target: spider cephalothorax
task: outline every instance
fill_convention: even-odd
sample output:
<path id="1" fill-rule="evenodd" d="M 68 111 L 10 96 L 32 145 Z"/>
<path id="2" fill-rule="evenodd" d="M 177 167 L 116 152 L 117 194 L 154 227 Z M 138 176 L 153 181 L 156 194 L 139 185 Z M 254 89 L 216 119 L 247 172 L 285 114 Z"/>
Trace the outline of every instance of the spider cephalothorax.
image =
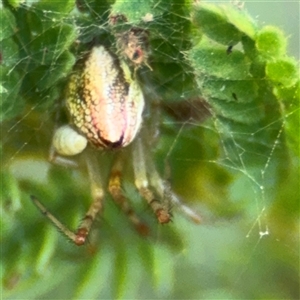
<path id="1" fill-rule="evenodd" d="M 149 34 L 147 30 L 138 27 L 134 27 L 126 31 L 116 34 L 117 40 L 117 48 L 119 52 L 125 59 L 134 64 L 135 67 L 138 67 L 144 64 L 151 69 L 148 63 L 149 53 Z"/>

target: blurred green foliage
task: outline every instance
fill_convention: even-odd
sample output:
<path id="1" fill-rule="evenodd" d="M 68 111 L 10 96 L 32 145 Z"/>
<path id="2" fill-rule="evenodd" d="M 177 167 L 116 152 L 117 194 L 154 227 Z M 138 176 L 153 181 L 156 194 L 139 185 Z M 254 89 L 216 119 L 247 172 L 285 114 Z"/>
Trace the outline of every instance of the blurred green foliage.
<path id="1" fill-rule="evenodd" d="M 26 1 L 6 0 L 0 9 L 1 27 L 1 87 L 1 268 L 2 291 L 5 299 L 199 299 L 299 299 L 299 187 L 299 63 L 286 55 L 287 41 L 285 34 L 277 28 L 270 26 L 260 27 L 246 12 L 229 5 L 217 5 L 186 1 L 114 1 L 110 0 Z M 160 100 L 159 114 L 151 114 L 146 109 L 144 127 L 151 126 L 155 117 L 161 122 L 159 143 L 151 150 L 159 172 L 164 173 L 164 161 L 167 157 L 172 170 L 172 187 L 185 200 L 202 212 L 204 224 L 197 226 L 189 223 L 174 210 L 174 222 L 166 226 L 159 226 L 144 202 L 135 190 L 130 167 L 132 158 L 128 159 L 123 188 L 139 214 L 149 225 L 152 234 L 147 238 L 138 236 L 127 220 L 107 196 L 104 214 L 99 218 L 87 247 L 78 248 L 66 241 L 32 205 L 29 196 L 34 194 L 61 220 L 75 229 L 90 203 L 89 184 L 82 158 L 78 158 L 79 168 L 74 170 L 48 164 L 47 159 L 53 129 L 57 124 L 67 122 L 64 114 L 57 121 L 57 113 L 61 108 L 64 87 L 76 61 L 81 59 L 94 43 L 100 43 L 117 52 L 114 32 L 120 32 L 136 27 L 149 31 L 150 52 L 149 63 L 153 71 L 144 66 L 137 71 L 148 101 Z M 114 153 L 99 152 L 99 163 L 106 182 Z M 126 22 L 114 26 L 108 22 L 110 14 L 126 16 Z"/>

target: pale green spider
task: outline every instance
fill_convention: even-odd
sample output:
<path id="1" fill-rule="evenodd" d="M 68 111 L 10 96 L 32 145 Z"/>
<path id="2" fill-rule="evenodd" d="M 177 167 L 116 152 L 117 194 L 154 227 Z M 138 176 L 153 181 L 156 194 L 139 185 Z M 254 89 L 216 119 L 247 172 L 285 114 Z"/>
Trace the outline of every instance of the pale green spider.
<path id="1" fill-rule="evenodd" d="M 139 133 L 142 121 L 142 115 L 144 107 L 144 96 L 138 83 L 132 76 L 128 66 L 120 61 L 102 46 L 96 46 L 91 51 L 85 62 L 83 71 L 72 76 L 69 83 L 66 96 L 66 103 L 70 116 L 71 125 L 65 125 L 56 131 L 53 138 L 53 149 L 58 155 L 71 156 L 80 153 L 86 148 L 88 143 L 95 149 L 109 149 L 122 148 L 132 143 L 133 167 L 136 188 L 152 209 L 161 224 L 167 223 L 171 220 L 170 211 L 170 206 L 174 204 L 196 223 L 200 222 L 199 216 L 192 210 L 181 203 L 179 199 L 172 191 L 168 183 L 159 176 L 153 164 L 145 154 L 144 144 Z M 95 157 L 95 151 L 91 150 L 86 157 L 88 171 L 91 183 L 91 192 L 93 200 L 84 218 L 76 232 L 72 232 L 54 216 L 33 196 L 31 197 L 36 206 L 53 222 L 56 227 L 77 245 L 84 244 L 96 217 L 102 210 L 105 191 L 101 183 L 100 172 Z M 140 233 L 147 234 L 149 227 L 142 223 L 131 207 L 123 193 L 121 185 L 121 178 L 124 154 L 121 150 L 112 168 L 108 186 L 108 190 L 114 200 L 120 207 Z"/>

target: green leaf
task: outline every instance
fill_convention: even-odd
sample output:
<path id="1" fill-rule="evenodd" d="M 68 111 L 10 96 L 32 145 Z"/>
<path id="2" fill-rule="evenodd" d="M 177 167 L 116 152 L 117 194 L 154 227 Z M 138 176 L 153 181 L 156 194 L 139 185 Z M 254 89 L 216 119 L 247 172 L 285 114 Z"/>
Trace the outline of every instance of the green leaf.
<path id="1" fill-rule="evenodd" d="M 62 79 L 66 78 L 68 74 L 70 74 L 71 70 L 75 63 L 75 57 L 67 51 L 65 51 L 57 58 L 54 64 L 43 66 L 37 67 L 33 73 L 34 77 L 31 77 L 30 80 L 37 83 L 36 86 L 39 90 L 39 91 L 43 91 L 53 86 Z"/>
<path id="2" fill-rule="evenodd" d="M 246 56 L 242 52 L 237 50 L 229 55 L 226 52 L 227 46 L 226 48 L 222 46 L 211 43 L 208 39 L 203 39 L 200 43 L 191 49 L 188 53 L 188 58 L 196 73 L 200 75 L 198 80 L 201 80 L 201 73 L 208 74 L 215 77 L 219 78 L 223 78 L 229 80 L 247 80 L 251 79 L 249 70 L 250 68 L 250 62 Z"/>
<path id="3" fill-rule="evenodd" d="M 242 36 L 245 34 L 254 39 L 255 33 L 255 26 L 252 19 L 243 11 L 238 11 L 232 6 L 217 6 L 213 4 L 200 3 L 194 5 L 194 9 L 192 17 L 193 21 L 196 25 L 200 27 L 199 29 L 203 31 L 204 34 L 213 40 L 219 43 L 229 46 L 229 45 L 233 46 L 241 41 Z"/>
<path id="4" fill-rule="evenodd" d="M 148 1 L 138 0 L 129 2 L 125 0 L 117 0 L 112 6 L 111 10 L 111 14 L 114 15 L 123 15 L 128 22 L 133 23 L 137 23 L 141 22 L 146 15 L 148 13 L 152 11 L 152 6 L 150 1 Z"/>
<path id="5" fill-rule="evenodd" d="M 10 119 L 18 115 L 23 109 L 25 104 L 23 100 L 19 94 L 20 87 L 22 82 L 21 77 L 17 72 L 12 72 L 11 68 L 0 66 L 0 70 L 2 89 L 1 98 L 0 121 L 2 122 Z"/>
<path id="6" fill-rule="evenodd" d="M 260 121 L 264 118 L 264 114 L 263 107 L 261 107 L 255 103 L 238 103 L 230 102 L 232 103 L 227 103 L 222 100 L 217 99 L 213 98 L 210 98 L 209 102 L 212 106 L 214 112 L 223 117 L 231 119 L 236 122 L 241 123 L 252 124 Z"/>
<path id="7" fill-rule="evenodd" d="M 300 149 L 299 151 L 300 143 L 300 136 L 299 134 L 300 128 L 300 82 L 299 80 L 297 83 L 292 86 L 288 88 L 281 86 L 275 87 L 274 92 L 279 99 L 283 102 L 284 108 L 283 112 L 284 114 L 285 130 L 289 147 L 295 153 L 293 154 L 300 158 Z"/>
<path id="8" fill-rule="evenodd" d="M 241 34 L 237 28 L 228 22 L 227 18 L 223 11 L 221 7 L 216 6 L 212 4 L 202 4 L 196 5 L 193 16 L 193 20 L 196 24 L 196 25 L 200 27 L 207 36 L 216 41 L 225 45 L 234 45 L 239 42 L 241 38 Z"/>
<path id="9" fill-rule="evenodd" d="M 62 54 L 65 50 L 69 49 L 70 46 L 74 41 L 77 35 L 75 28 L 70 25 L 65 24 L 61 25 L 55 26 L 45 31 L 32 41 L 29 46 L 27 51 L 31 53 L 31 59 L 37 63 L 44 65 L 51 65 L 55 64 L 58 59 Z"/>
<path id="10" fill-rule="evenodd" d="M 9 67 L 9 66 L 13 69 L 17 64 L 18 63 L 20 58 L 19 55 L 19 49 L 17 44 L 10 38 L 6 39 L 5 39 L 0 42 L 1 56 L 1 65 Z"/>
<path id="11" fill-rule="evenodd" d="M 275 27 L 271 26 L 266 26 L 260 30 L 257 34 L 256 39 L 256 47 L 259 52 L 267 58 L 276 58 L 282 55 L 286 52 L 287 40 L 283 32 L 279 29 Z"/>
<path id="12" fill-rule="evenodd" d="M 24 4 L 25 0 L 8 0 L 8 2 L 12 7 L 16 8 L 23 4 Z"/>
<path id="13" fill-rule="evenodd" d="M 276 83 L 282 84 L 285 87 L 290 87 L 294 85 L 298 81 L 299 75 L 299 70 L 297 66 L 297 62 L 293 59 L 291 58 L 287 58 L 285 59 L 278 59 L 274 61 L 268 62 L 266 66 L 266 74 L 270 79 Z"/>
<path id="14" fill-rule="evenodd" d="M 40 0 L 33 4 L 33 9 L 42 10 L 48 13 L 47 17 L 51 19 L 52 16 L 56 18 L 56 20 L 59 20 L 65 16 L 64 14 L 66 14 L 70 13 L 72 9 L 74 9 L 76 1 L 74 0 L 57 1 L 45 0 Z"/>
<path id="15" fill-rule="evenodd" d="M 211 77 L 213 78 L 208 78 L 203 80 L 203 87 L 202 92 L 205 97 L 213 98 L 217 99 L 224 100 L 231 102 L 246 103 L 254 101 L 258 95 L 258 85 L 256 81 L 249 78 L 249 80 L 228 80 L 215 78 Z"/>
<path id="16" fill-rule="evenodd" d="M 0 32 L 0 41 L 11 36 L 16 32 L 17 28 L 15 19 L 13 14 L 7 9 L 3 7 L 1 7 L 0 10 L 0 25 L 1 23 Z"/>

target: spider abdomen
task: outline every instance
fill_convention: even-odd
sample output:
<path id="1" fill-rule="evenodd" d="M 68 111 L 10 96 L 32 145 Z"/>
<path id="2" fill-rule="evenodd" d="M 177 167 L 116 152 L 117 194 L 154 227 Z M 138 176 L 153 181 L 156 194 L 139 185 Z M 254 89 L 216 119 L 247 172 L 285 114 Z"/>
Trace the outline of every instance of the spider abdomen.
<path id="1" fill-rule="evenodd" d="M 137 82 L 130 77 L 130 72 L 125 65 L 120 66 L 115 58 L 102 46 L 98 46 L 93 48 L 85 63 L 82 73 L 73 75 L 69 84 L 67 96 L 67 106 L 73 123 L 87 138 L 94 146 L 104 148 L 111 148 L 124 147 L 131 143 L 135 137 L 140 127 L 142 120 L 142 114 L 144 106 L 144 98 L 140 87 Z"/>

